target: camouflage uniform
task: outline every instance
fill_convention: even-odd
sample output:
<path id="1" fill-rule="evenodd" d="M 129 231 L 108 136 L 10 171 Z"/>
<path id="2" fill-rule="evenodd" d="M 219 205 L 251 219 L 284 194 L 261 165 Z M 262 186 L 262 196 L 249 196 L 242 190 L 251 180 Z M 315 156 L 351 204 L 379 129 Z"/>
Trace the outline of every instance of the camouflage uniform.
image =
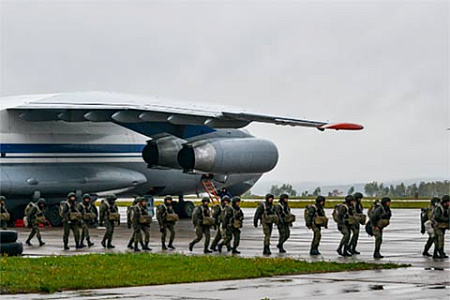
<path id="1" fill-rule="evenodd" d="M 64 249 L 66 250 L 70 249 L 68 245 L 70 231 L 72 231 L 74 236 L 76 247 L 77 249 L 80 248 L 80 236 L 79 227 L 80 219 L 72 220 L 70 218 L 70 213 L 80 213 L 76 206 L 75 200 L 76 194 L 72 193 L 68 195 L 68 199 L 63 206 L 62 212 L 63 226 L 64 231 L 63 236 Z"/>
<path id="2" fill-rule="evenodd" d="M 213 207 L 212 212 L 213 210 L 212 215 L 214 219 L 215 223 L 214 227 L 216 230 L 216 234 L 210 248 L 213 251 L 217 251 L 217 246 L 222 238 L 221 223 L 222 223 L 221 218 L 222 212 L 225 206 L 225 201 L 230 201 L 229 197 L 227 196 L 226 196 L 221 199 L 221 204 L 218 204 Z"/>
<path id="3" fill-rule="evenodd" d="M 232 251 L 233 254 L 239 254 L 241 253 L 237 249 L 240 243 L 240 239 L 241 229 L 243 225 L 244 215 L 243 211 L 240 207 L 240 201 L 241 201 L 239 197 L 233 197 L 232 204 L 233 214 L 233 218 L 234 219 L 230 220 L 232 224 L 233 246 Z"/>
<path id="4" fill-rule="evenodd" d="M 175 226 L 175 222 L 166 220 L 167 214 L 175 214 L 175 212 L 171 202 L 173 198 L 169 197 L 166 197 L 163 204 L 159 205 L 157 209 L 157 219 L 160 227 L 161 237 L 162 249 L 167 251 L 166 243 L 167 229 L 170 233 L 168 248 L 175 249 L 173 243 L 175 236 L 175 232 L 174 228 Z M 170 198 L 170 203 L 168 202 Z"/>
<path id="5" fill-rule="evenodd" d="M 264 237 L 264 246 L 263 255 L 271 255 L 270 246 L 270 240 L 273 228 L 273 223 L 268 223 L 264 222 L 265 216 L 271 216 L 276 214 L 273 203 L 274 196 L 268 193 L 265 198 L 265 202 L 260 203 L 256 211 L 253 219 L 254 227 L 258 227 L 258 221 L 261 221 L 263 229 Z M 270 198 L 273 201 L 269 201 Z"/>
<path id="6" fill-rule="evenodd" d="M 349 245 L 349 252 L 354 255 L 356 254 L 356 255 L 360 254 L 360 252 L 356 250 L 357 245 L 359 237 L 360 228 L 359 217 L 356 223 L 350 226 L 351 231 L 352 235 Z M 354 211 L 356 216 L 359 216 L 363 214 L 363 210 L 364 210 L 361 200 L 364 196 L 360 193 L 355 193 L 354 197 L 355 199 Z"/>
<path id="7" fill-rule="evenodd" d="M 280 198 L 279 203 L 275 206 L 275 210 L 279 218 L 279 222 L 277 225 L 279 233 L 279 240 L 277 246 L 277 248 L 279 248 L 280 253 L 286 253 L 286 251 L 283 246 L 285 242 L 289 239 L 290 235 L 290 227 L 292 227 L 292 223 L 288 223 L 286 220 L 286 216 L 292 213 L 288 203 L 285 199 L 288 199 L 288 195 L 284 194 L 280 196 Z"/>
<path id="8" fill-rule="evenodd" d="M 310 255 L 320 255 L 318 248 L 320 244 L 321 236 L 321 225 L 315 224 L 315 220 L 317 216 L 325 216 L 324 206 L 325 202 L 325 198 L 322 196 L 318 196 L 316 200 L 315 204 L 307 207 L 306 218 L 305 222 L 307 227 L 313 231 L 313 239 L 311 244 Z"/>
<path id="9" fill-rule="evenodd" d="M 338 206 L 338 218 L 339 220 L 337 224 L 338 226 L 338 230 L 341 232 L 342 236 L 339 246 L 337 250 L 338 254 L 342 256 L 352 256 L 352 254 L 349 250 L 349 244 L 351 235 L 351 231 L 350 218 L 352 218 L 354 214 L 354 207 L 351 202 L 354 202 L 354 198 L 351 194 L 345 197 L 345 203 Z"/>
<path id="10" fill-rule="evenodd" d="M 432 222 L 432 216 L 435 206 L 439 203 L 440 199 L 435 197 L 433 198 L 432 198 L 430 202 L 430 206 L 426 208 L 422 208 L 421 217 L 421 234 L 425 234 L 426 230 L 425 228 L 425 224 L 427 221 Z M 422 253 L 423 256 L 427 256 L 428 257 L 432 256 L 432 255 L 428 253 L 429 249 L 431 248 L 435 241 L 435 237 L 431 234 L 428 234 L 428 238 L 426 243 L 424 247 L 424 251 Z M 437 249 L 435 245 L 435 253 L 437 253 Z"/>
<path id="11" fill-rule="evenodd" d="M 380 228 L 378 225 L 381 220 L 390 220 L 391 216 L 392 216 L 390 208 L 387 203 L 390 202 L 390 198 L 384 197 L 381 201 L 381 205 L 377 206 L 373 212 L 371 221 L 373 225 L 373 232 L 375 239 L 375 243 L 374 258 L 384 258 L 380 253 L 381 243 L 382 245 L 382 240 L 383 228 Z"/>
<path id="12" fill-rule="evenodd" d="M 103 247 L 111 249 L 116 247 L 112 243 L 113 236 L 116 223 L 119 225 L 121 221 L 112 221 L 109 217 L 111 213 L 118 213 L 118 208 L 115 202 L 117 198 L 115 195 L 108 195 L 105 200 L 102 201 L 100 207 L 100 226 L 105 225 L 106 229 L 104 236 L 101 243 Z"/>
<path id="13" fill-rule="evenodd" d="M 133 223 L 134 235 L 133 233 L 134 241 L 134 250 L 139 252 L 138 243 L 143 243 L 141 231 L 144 233 L 145 242 L 142 246 L 143 250 L 152 250 L 148 247 L 150 238 L 150 223 L 141 223 L 139 219 L 143 216 L 150 216 L 150 213 L 147 208 L 146 204 L 147 200 L 143 197 L 140 197 L 137 204 L 133 207 L 134 211 L 133 216 Z"/>
<path id="14" fill-rule="evenodd" d="M 203 221 L 205 217 L 211 217 L 211 211 L 208 206 L 210 202 L 210 198 L 203 198 L 201 203 L 195 210 L 193 216 L 193 223 L 195 227 L 196 238 L 189 244 L 189 250 L 192 251 L 195 244 L 201 241 L 201 240 L 205 235 L 204 252 L 205 254 L 213 252 L 208 249 L 210 241 L 210 229 L 211 225 L 205 225 Z"/>
<path id="15" fill-rule="evenodd" d="M 232 250 L 231 245 L 230 243 L 233 237 L 233 233 L 231 221 L 233 218 L 233 209 L 229 203 L 226 203 L 223 209 L 221 217 L 222 221 L 221 222 L 222 237 L 223 237 L 222 241 L 218 245 L 218 251 L 221 252 L 224 245 L 227 247 L 227 251 L 231 251 Z"/>
<path id="16" fill-rule="evenodd" d="M 89 194 L 85 194 L 82 198 L 82 202 L 79 203 L 77 207 L 81 214 L 82 214 L 81 227 L 81 231 L 80 246 L 84 248 L 84 239 L 86 239 L 89 248 L 90 247 L 94 245 L 94 243 L 92 243 L 90 239 L 89 226 L 89 222 L 93 221 L 93 219 L 89 217 L 89 214 L 96 214 L 96 211 L 94 206 L 90 201 L 91 199 Z M 87 200 L 89 201 L 84 201 Z"/>
<path id="17" fill-rule="evenodd" d="M 444 251 L 444 238 L 446 229 L 449 229 L 450 222 L 449 211 L 449 205 L 450 199 L 448 195 L 444 195 L 442 198 L 441 203 L 436 205 L 433 212 L 434 225 L 435 237 L 435 250 L 433 258 L 448 258 Z"/>
<path id="18" fill-rule="evenodd" d="M 6 197 L 2 196 L 0 196 L 0 213 L 8 213 L 7 209 L 6 208 Z M 7 229 L 7 220 L 0 220 L 0 227 L 5 230 Z"/>
<path id="19" fill-rule="evenodd" d="M 33 205 L 29 211 L 27 215 L 28 224 L 32 229 L 26 241 L 27 245 L 31 246 L 31 239 L 36 235 L 39 242 L 39 246 L 41 246 L 45 245 L 45 242 L 43 242 L 41 236 L 39 227 L 39 223 L 36 219 L 38 218 L 36 217 L 42 217 L 44 216 L 45 206 L 45 200 L 41 198 L 41 199 L 38 200 L 36 204 L 31 204 Z"/>

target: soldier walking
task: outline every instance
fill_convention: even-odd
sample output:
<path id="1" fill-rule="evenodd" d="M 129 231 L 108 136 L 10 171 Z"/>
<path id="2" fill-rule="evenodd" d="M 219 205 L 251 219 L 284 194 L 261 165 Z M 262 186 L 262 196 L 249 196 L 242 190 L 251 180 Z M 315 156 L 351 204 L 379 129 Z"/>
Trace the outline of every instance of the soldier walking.
<path id="1" fill-rule="evenodd" d="M 95 243 L 91 242 L 89 230 L 89 224 L 97 219 L 96 211 L 94 206 L 91 202 L 91 196 L 88 194 L 84 194 L 82 197 L 82 201 L 79 203 L 77 208 L 82 215 L 81 226 L 81 230 L 80 247 L 85 247 L 84 240 L 86 239 L 88 247 L 92 247 Z"/>
<path id="2" fill-rule="evenodd" d="M 275 210 L 278 216 L 279 220 L 278 226 L 279 236 L 279 241 L 277 247 L 280 253 L 284 253 L 288 252 L 284 249 L 284 243 L 289 239 L 290 235 L 290 228 L 295 220 L 295 216 L 291 212 L 288 201 L 289 197 L 287 194 L 282 194 L 279 199 L 279 203 L 275 206 Z"/>
<path id="3" fill-rule="evenodd" d="M 231 221 L 233 218 L 233 210 L 229 202 L 229 198 L 224 197 L 225 201 L 224 202 L 225 205 L 222 211 L 221 218 L 221 222 L 222 240 L 218 245 L 218 250 L 221 254 L 224 244 L 227 248 L 227 252 L 231 251 L 232 250 L 231 245 L 230 243 L 233 235 L 231 225 Z"/>
<path id="4" fill-rule="evenodd" d="M 433 212 L 435 207 L 440 201 L 440 199 L 436 197 L 433 197 L 430 202 L 430 206 L 426 208 L 422 208 L 421 215 L 421 234 L 425 234 L 426 231 L 428 235 L 428 238 L 423 250 L 422 255 L 426 257 L 431 257 L 432 255 L 428 252 L 429 250 L 435 242 L 435 232 L 433 226 L 432 220 Z M 435 244 L 435 253 L 437 253 L 437 249 Z"/>
<path id="5" fill-rule="evenodd" d="M 211 214 L 211 211 L 209 207 L 210 200 L 208 197 L 204 197 L 201 201 L 200 205 L 196 207 L 192 217 L 194 228 L 195 226 L 196 237 L 193 241 L 189 243 L 189 250 L 192 251 L 195 244 L 201 241 L 201 240 L 205 235 L 204 250 L 204 254 L 213 253 L 209 249 L 210 237 L 210 227 L 214 225 L 214 220 Z"/>
<path id="6" fill-rule="evenodd" d="M 4 230 L 8 229 L 7 228 L 7 222 L 10 221 L 10 215 L 6 207 L 6 197 L 4 196 L 0 196 L 0 227 Z"/>
<path id="7" fill-rule="evenodd" d="M 230 198 L 227 196 L 225 196 L 221 198 L 221 203 L 214 206 L 212 210 L 212 214 L 214 221 L 214 227 L 216 231 L 216 234 L 210 248 L 210 250 L 215 251 L 217 251 L 217 245 L 218 245 L 222 238 L 222 232 L 221 228 L 222 220 L 221 216 L 224 209 L 226 205 L 230 204 Z"/>
<path id="8" fill-rule="evenodd" d="M 104 236 L 102 240 L 101 245 L 105 248 L 111 249 L 115 247 L 112 242 L 114 231 L 115 226 L 120 224 L 120 215 L 117 206 L 115 202 L 117 198 L 114 194 L 106 196 L 106 199 L 102 200 L 100 207 L 100 226 L 105 226 L 106 230 Z"/>
<path id="9" fill-rule="evenodd" d="M 373 232 L 375 239 L 375 248 L 374 252 L 373 257 L 377 259 L 383 258 L 384 257 L 380 254 L 380 250 L 382 242 L 383 229 L 389 225 L 391 216 L 392 216 L 390 208 L 391 199 L 389 197 L 385 197 L 381 199 L 381 205 L 378 205 L 373 212 L 371 221 L 373 228 Z"/>
<path id="10" fill-rule="evenodd" d="M 27 246 L 32 246 L 31 239 L 36 235 L 39 242 L 39 246 L 45 245 L 41 237 L 39 226 L 40 223 L 45 223 L 45 218 L 44 214 L 46 203 L 45 199 L 41 198 L 35 203 L 30 202 L 27 207 L 25 214 L 27 218 L 28 227 L 31 227 L 32 229 L 26 241 Z"/>
<path id="11" fill-rule="evenodd" d="M 363 197 L 362 193 L 358 192 L 357 191 L 354 195 L 355 200 L 354 205 L 354 212 L 355 220 L 354 224 L 350 227 L 352 235 L 349 246 L 349 252 L 354 255 L 358 255 L 361 253 L 360 252 L 356 250 L 357 245 L 359 237 L 360 228 L 360 224 L 365 225 L 365 221 L 366 217 L 363 213 L 364 207 L 363 209 L 362 201 Z"/>
<path id="12" fill-rule="evenodd" d="M 272 194 L 267 194 L 265 197 L 265 201 L 260 203 L 255 213 L 253 221 L 254 227 L 258 227 L 259 220 L 262 224 L 264 236 L 264 246 L 263 255 L 271 255 L 270 246 L 270 240 L 273 228 L 273 224 L 278 224 L 278 217 L 275 211 L 273 203 L 274 197 Z"/>
<path id="13" fill-rule="evenodd" d="M 310 251 L 310 255 L 320 255 L 319 248 L 321 237 L 321 228 L 323 227 L 328 228 L 328 218 L 326 217 L 324 208 L 326 199 L 322 196 L 318 196 L 315 201 L 315 204 L 307 206 L 305 210 L 305 216 L 306 228 L 313 230 L 313 239 L 311 245 Z"/>
<path id="14" fill-rule="evenodd" d="M 337 218 L 334 220 L 337 221 L 338 230 L 341 232 L 342 236 L 337 252 L 340 255 L 345 257 L 348 256 L 352 256 L 352 254 L 349 250 L 349 245 L 351 234 L 351 227 L 355 224 L 354 213 L 354 204 L 355 200 L 352 195 L 347 195 L 345 198 L 345 203 L 338 205 L 333 213 L 336 215 L 337 212 Z"/>
<path id="15" fill-rule="evenodd" d="M 158 206 L 157 211 L 157 218 L 160 228 L 161 236 L 162 250 L 167 250 L 168 248 L 175 249 L 173 243 L 175 236 L 175 229 L 174 231 L 175 224 L 178 220 L 178 215 L 176 214 L 172 205 L 173 200 L 171 196 L 166 196 L 164 199 L 164 203 Z M 166 243 L 167 229 L 170 233 L 169 243 L 166 248 Z"/>
<path id="16" fill-rule="evenodd" d="M 149 248 L 150 232 L 150 225 L 152 221 L 151 215 L 147 208 L 147 199 L 144 197 L 137 197 L 137 204 L 133 208 L 133 223 L 134 235 L 133 233 L 134 239 L 134 251 L 136 252 L 140 251 L 137 244 L 142 243 L 142 236 L 141 232 L 145 233 L 144 234 L 144 239 L 145 243 L 143 245 L 141 249 L 151 251 L 151 248 Z"/>
<path id="17" fill-rule="evenodd" d="M 62 201 L 60 205 L 60 214 L 62 218 L 64 231 L 63 236 L 64 250 L 68 250 L 71 248 L 68 246 L 70 230 L 71 232 L 72 230 L 75 241 L 76 249 L 82 248 L 80 244 L 80 239 L 79 224 L 81 220 L 81 214 L 76 205 L 76 194 L 72 192 L 67 195 L 67 201 Z"/>
<path id="18" fill-rule="evenodd" d="M 441 202 L 436 205 L 433 212 L 434 227 L 435 235 L 435 249 L 433 257 L 434 259 L 443 258 L 449 258 L 444 251 L 444 240 L 445 232 L 449 227 L 450 218 L 449 217 L 449 209 L 450 199 L 449 195 L 443 195 Z"/>

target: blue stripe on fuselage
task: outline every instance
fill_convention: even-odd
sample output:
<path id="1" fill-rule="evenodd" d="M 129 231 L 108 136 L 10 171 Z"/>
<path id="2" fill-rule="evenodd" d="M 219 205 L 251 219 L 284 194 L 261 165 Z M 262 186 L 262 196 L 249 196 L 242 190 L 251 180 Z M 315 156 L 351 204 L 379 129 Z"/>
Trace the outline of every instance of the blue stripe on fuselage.
<path id="1" fill-rule="evenodd" d="M 27 144 L 23 143 L 19 144 L 10 143 L 6 144 L 1 142 L 0 147 L 0 152 L 3 153 L 137 153 L 137 152 L 141 153 L 146 144 Z"/>

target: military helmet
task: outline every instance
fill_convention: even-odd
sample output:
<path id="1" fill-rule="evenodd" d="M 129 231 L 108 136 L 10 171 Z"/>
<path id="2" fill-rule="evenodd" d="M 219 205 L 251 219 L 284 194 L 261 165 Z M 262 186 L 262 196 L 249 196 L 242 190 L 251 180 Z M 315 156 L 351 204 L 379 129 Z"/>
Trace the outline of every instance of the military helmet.
<path id="1" fill-rule="evenodd" d="M 209 197 L 203 197 L 201 201 L 203 203 L 208 202 L 206 203 L 210 203 L 211 202 Z"/>
<path id="2" fill-rule="evenodd" d="M 82 197 L 83 200 L 87 199 L 91 200 L 91 198 L 90 194 L 84 194 Z"/>
<path id="3" fill-rule="evenodd" d="M 236 204 L 236 203 L 241 201 L 241 198 L 237 196 L 236 196 L 232 198 L 232 204 Z"/>
<path id="4" fill-rule="evenodd" d="M 46 202 L 44 198 L 39 198 L 39 200 L 35 203 L 39 206 L 45 206 L 46 204 Z"/>
<path id="5" fill-rule="evenodd" d="M 6 201 L 6 197 L 4 196 L 0 196 L 0 201 Z"/>
<path id="6" fill-rule="evenodd" d="M 74 192 L 70 192 L 67 196 L 68 200 L 69 199 L 73 197 L 74 197 L 76 198 L 76 194 Z"/>
<path id="7" fill-rule="evenodd" d="M 448 195 L 444 195 L 442 198 L 441 203 L 445 203 L 450 202 L 450 196 Z"/>
<path id="8" fill-rule="evenodd" d="M 357 199 L 362 199 L 363 197 L 362 193 L 358 192 L 357 191 L 354 195 L 354 198 Z"/>
<path id="9" fill-rule="evenodd" d="M 221 199 L 221 203 L 224 203 L 222 202 L 227 201 L 229 204 L 230 202 L 230 197 L 228 196 L 223 196 Z"/>
<path id="10" fill-rule="evenodd" d="M 318 196 L 315 201 L 316 204 L 318 204 L 323 201 L 324 203 L 326 201 L 325 197 L 321 196 Z"/>
<path id="11" fill-rule="evenodd" d="M 106 196 L 106 200 L 109 201 L 115 201 L 117 198 L 117 196 L 113 194 L 110 194 Z"/>
<path id="12" fill-rule="evenodd" d="M 164 202 L 167 202 L 168 200 L 172 200 L 174 199 L 170 196 L 166 196 L 164 199 Z"/>
<path id="13" fill-rule="evenodd" d="M 352 195 L 347 195 L 345 198 L 345 201 L 348 205 L 351 201 L 355 201 L 355 197 Z"/>
<path id="14" fill-rule="evenodd" d="M 288 195 L 284 193 L 285 194 L 281 194 L 279 199 L 280 201 L 284 201 L 284 200 L 289 198 L 289 196 Z"/>
<path id="15" fill-rule="evenodd" d="M 388 202 L 391 202 L 391 199 L 388 197 L 383 197 L 381 200 L 381 204 L 384 205 Z"/>
<path id="16" fill-rule="evenodd" d="M 139 197 L 138 198 L 137 196 L 136 201 L 140 203 L 144 201 L 147 202 L 147 198 L 146 198 L 142 196 Z"/>
<path id="17" fill-rule="evenodd" d="M 441 199 L 437 197 L 433 197 L 430 202 L 431 202 L 431 206 L 432 204 L 433 206 L 440 202 L 441 200 Z"/>
<path id="18" fill-rule="evenodd" d="M 267 202 L 270 198 L 274 199 L 274 195 L 269 193 L 267 194 L 266 194 L 265 199 Z"/>

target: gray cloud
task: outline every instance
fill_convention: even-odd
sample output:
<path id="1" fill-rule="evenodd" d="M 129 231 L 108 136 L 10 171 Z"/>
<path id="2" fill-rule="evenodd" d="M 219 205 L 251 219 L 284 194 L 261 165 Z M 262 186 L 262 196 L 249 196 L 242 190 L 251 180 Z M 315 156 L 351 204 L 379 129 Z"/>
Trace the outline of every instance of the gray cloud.
<path id="1" fill-rule="evenodd" d="M 266 125 L 252 125 L 248 128 L 256 135 L 273 140 L 280 149 L 280 162 L 276 169 L 265 176 L 263 180 L 343 182 L 438 177 L 449 178 L 449 113 L 449 38 L 449 6 L 447 1 L 269 1 L 265 2 L 225 1 L 209 2 L 195 1 L 46 1 L 1 1 L 1 95 L 66 91 L 101 90 L 126 92 L 241 106 L 262 112 L 321 120 L 359 122 L 367 126 L 363 132 L 320 132 L 310 129 L 277 127 Z"/>

